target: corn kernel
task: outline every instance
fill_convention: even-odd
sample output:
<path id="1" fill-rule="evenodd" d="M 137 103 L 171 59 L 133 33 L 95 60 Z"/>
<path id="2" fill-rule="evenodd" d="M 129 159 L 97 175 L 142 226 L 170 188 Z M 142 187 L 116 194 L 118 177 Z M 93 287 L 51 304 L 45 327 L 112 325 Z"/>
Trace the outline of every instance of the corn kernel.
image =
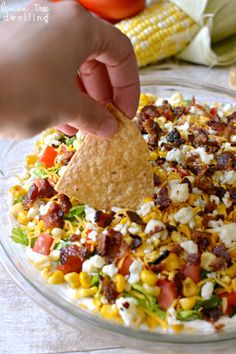
<path id="1" fill-rule="evenodd" d="M 53 272 L 50 270 L 51 269 L 47 267 L 45 268 L 41 271 L 41 275 L 44 279 L 48 279 L 52 276 Z"/>
<path id="2" fill-rule="evenodd" d="M 104 304 L 101 309 L 101 315 L 107 319 L 111 319 L 118 316 L 119 314 L 118 308 L 117 308 L 116 304 L 108 305 L 110 304 Z"/>
<path id="3" fill-rule="evenodd" d="M 151 286 L 146 283 L 144 283 L 143 286 L 146 292 L 151 295 L 158 296 L 160 293 L 160 288 L 157 286 Z"/>
<path id="4" fill-rule="evenodd" d="M 147 284 L 151 286 L 156 285 L 157 281 L 157 277 L 155 273 L 147 269 L 143 269 L 141 272 L 141 278 L 142 282 Z"/>
<path id="5" fill-rule="evenodd" d="M 165 269 L 170 272 L 175 270 L 179 268 L 179 263 L 177 255 L 173 253 L 168 254 L 170 255 L 161 263 L 165 264 Z"/>
<path id="6" fill-rule="evenodd" d="M 159 158 L 160 157 L 164 157 L 165 158 L 167 154 L 167 151 L 158 151 Z"/>
<path id="7" fill-rule="evenodd" d="M 13 205 L 12 204 L 11 210 L 11 214 L 16 218 L 18 217 L 19 213 L 24 211 L 24 208 L 22 203 L 21 202 Z"/>
<path id="8" fill-rule="evenodd" d="M 116 274 L 114 278 L 114 281 L 116 285 L 116 291 L 119 293 L 123 292 L 125 289 L 126 285 L 126 281 L 123 275 L 119 274 Z"/>
<path id="9" fill-rule="evenodd" d="M 226 275 L 222 277 L 221 280 L 222 282 L 228 286 L 231 285 L 232 281 L 230 277 L 227 275 Z"/>
<path id="10" fill-rule="evenodd" d="M 82 288 L 78 289 L 77 293 L 75 297 L 75 299 L 78 299 L 86 297 L 90 297 L 96 294 L 97 290 L 98 290 L 96 286 L 94 286 L 88 289 L 86 289 Z"/>
<path id="11" fill-rule="evenodd" d="M 181 234 L 179 232 L 175 231 L 174 230 L 171 234 L 171 238 L 174 242 L 179 244 L 181 241 Z"/>
<path id="12" fill-rule="evenodd" d="M 9 190 L 9 191 L 15 199 L 19 198 L 25 194 L 27 193 L 25 189 L 24 189 L 20 186 L 18 185 L 16 185 L 12 187 Z"/>
<path id="13" fill-rule="evenodd" d="M 154 219 L 154 220 L 158 220 L 158 214 L 157 216 L 156 212 L 153 212 L 147 215 L 148 216 L 143 217 L 143 221 L 146 223 L 147 223 L 151 220 Z"/>
<path id="14" fill-rule="evenodd" d="M 38 159 L 39 158 L 35 155 L 29 155 L 27 156 L 26 157 L 26 164 L 28 165 L 32 165 L 36 163 Z"/>
<path id="15" fill-rule="evenodd" d="M 62 284 L 64 281 L 64 276 L 63 272 L 62 272 L 58 270 L 54 272 L 48 279 L 48 283 L 50 284 L 54 284 L 54 285 L 58 284 Z"/>
<path id="16" fill-rule="evenodd" d="M 17 219 L 20 224 L 26 225 L 29 221 L 29 219 L 27 217 L 27 211 L 22 211 L 20 212 L 19 213 Z"/>
<path id="17" fill-rule="evenodd" d="M 146 263 L 150 263 L 157 259 L 159 255 L 160 254 L 156 251 L 154 251 L 150 253 L 144 255 L 144 262 Z"/>
<path id="18" fill-rule="evenodd" d="M 234 263 L 234 264 L 225 270 L 223 271 L 222 272 L 223 275 L 226 275 L 232 278 L 234 278 L 236 275 L 236 263 Z"/>
<path id="19" fill-rule="evenodd" d="M 51 251 L 49 257 L 50 261 L 58 261 L 60 257 L 60 251 L 56 249 L 55 249 Z"/>
<path id="20" fill-rule="evenodd" d="M 190 310 L 195 306 L 196 302 L 196 298 L 192 297 L 188 297 L 190 298 L 183 298 L 179 300 L 179 302 L 183 310 Z"/>
<path id="21" fill-rule="evenodd" d="M 191 231 L 188 225 L 184 224 L 186 225 L 179 225 L 179 230 L 185 235 L 189 238 L 191 238 Z"/>
<path id="22" fill-rule="evenodd" d="M 79 275 L 79 279 L 81 286 L 81 287 L 86 289 L 90 287 L 90 276 L 85 272 L 81 272 Z"/>
<path id="23" fill-rule="evenodd" d="M 212 253 L 208 252 L 203 252 L 201 256 L 201 266 L 202 268 L 207 270 L 208 271 L 212 271 L 212 265 L 211 267 L 212 263 L 218 258 Z"/>
<path id="24" fill-rule="evenodd" d="M 150 153 L 149 158 L 152 162 L 153 161 L 157 159 L 158 158 L 158 154 L 157 153 L 153 151 L 153 152 Z"/>
<path id="25" fill-rule="evenodd" d="M 186 297 L 191 297 L 197 295 L 199 291 L 198 287 L 196 285 L 191 278 L 187 277 L 189 278 L 186 278 L 183 282 L 183 295 Z"/>
<path id="26" fill-rule="evenodd" d="M 232 279 L 232 289 L 235 293 L 236 291 L 236 279 L 234 279 L 236 278 Z"/>
<path id="27" fill-rule="evenodd" d="M 79 274 L 75 272 L 71 272 L 71 273 L 66 274 L 64 277 L 65 280 L 72 289 L 78 288 L 80 284 L 80 279 Z"/>

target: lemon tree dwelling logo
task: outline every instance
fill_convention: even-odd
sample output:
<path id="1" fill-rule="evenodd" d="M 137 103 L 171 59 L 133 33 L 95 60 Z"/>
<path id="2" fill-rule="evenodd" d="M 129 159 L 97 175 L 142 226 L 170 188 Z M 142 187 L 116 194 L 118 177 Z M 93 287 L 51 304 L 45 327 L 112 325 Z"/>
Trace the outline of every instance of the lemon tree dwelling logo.
<path id="1" fill-rule="evenodd" d="M 17 6 L 10 6 L 6 3 L 8 2 L 2 1 L 0 6 L 0 10 L 1 16 L 3 21 L 8 22 L 17 22 L 15 21 L 24 22 L 43 22 L 48 24 L 49 22 L 49 7 L 41 5 L 42 4 L 36 3 L 32 4 L 31 3 L 29 7 Z"/>

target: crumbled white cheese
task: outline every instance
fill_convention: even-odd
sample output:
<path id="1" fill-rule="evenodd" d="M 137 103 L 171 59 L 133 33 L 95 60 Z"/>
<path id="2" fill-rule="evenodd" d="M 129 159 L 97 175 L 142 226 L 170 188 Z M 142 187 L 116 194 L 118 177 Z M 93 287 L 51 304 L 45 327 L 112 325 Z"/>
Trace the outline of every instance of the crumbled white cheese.
<path id="1" fill-rule="evenodd" d="M 191 114 L 196 115 L 202 115 L 202 111 L 197 108 L 198 107 L 192 106 L 191 105 L 190 112 Z"/>
<path id="2" fill-rule="evenodd" d="M 103 273 L 107 275 L 111 278 L 113 278 L 115 274 L 116 275 L 118 271 L 118 270 L 117 266 L 116 268 L 114 264 L 111 264 L 103 266 L 102 271 Z"/>
<path id="3" fill-rule="evenodd" d="M 116 231 L 119 231 L 124 237 L 127 234 L 130 223 L 128 222 L 124 224 L 119 223 L 116 225 L 115 226 L 113 229 Z"/>
<path id="4" fill-rule="evenodd" d="M 81 233 L 80 229 L 76 229 L 75 233 L 76 235 L 80 235 Z"/>
<path id="5" fill-rule="evenodd" d="M 182 183 L 184 184 L 177 183 L 179 184 L 170 185 L 170 192 L 169 196 L 173 203 L 179 203 L 187 201 L 187 200 L 189 197 L 189 188 L 187 183 Z"/>
<path id="6" fill-rule="evenodd" d="M 89 232 L 88 231 L 87 237 L 91 240 L 95 242 L 97 238 L 98 232 L 94 230 L 93 230 Z"/>
<path id="7" fill-rule="evenodd" d="M 192 189 L 193 193 L 193 194 L 200 195 L 202 194 L 200 193 L 202 193 L 200 189 L 196 187 L 195 187 Z"/>
<path id="8" fill-rule="evenodd" d="M 184 158 L 184 154 L 183 153 L 180 149 L 176 148 L 173 149 L 169 151 L 168 152 L 166 156 L 166 160 L 168 161 L 181 163 L 182 162 Z"/>
<path id="9" fill-rule="evenodd" d="M 95 222 L 95 218 L 96 210 L 93 208 L 87 205 L 85 205 L 85 218 L 86 220 L 92 222 L 90 223 L 94 223 Z"/>
<path id="10" fill-rule="evenodd" d="M 51 234 L 54 236 L 59 237 L 63 236 L 64 232 L 63 229 L 59 228 L 54 228 L 51 230 Z"/>
<path id="11" fill-rule="evenodd" d="M 29 210 L 27 214 L 27 217 L 30 219 L 32 219 L 36 217 L 40 212 L 40 208 L 43 204 L 44 206 L 44 203 L 40 201 L 35 201 L 33 204 L 33 205 Z"/>
<path id="12" fill-rule="evenodd" d="M 206 203 L 203 199 L 199 198 L 200 199 L 196 199 L 193 203 L 194 206 L 198 206 L 203 207 L 207 204 Z"/>
<path id="13" fill-rule="evenodd" d="M 155 206 L 153 201 L 152 201 L 145 203 L 141 205 L 140 209 L 138 210 L 138 214 L 141 216 L 145 216 L 149 214 L 154 207 Z"/>
<path id="14" fill-rule="evenodd" d="M 167 128 L 168 132 L 169 132 L 173 130 L 173 123 L 169 121 L 167 123 L 166 122 L 164 126 L 165 128 L 166 130 Z"/>
<path id="15" fill-rule="evenodd" d="M 212 154 L 207 154 L 204 148 L 203 147 L 199 147 L 194 150 L 192 150 L 195 155 L 195 153 L 199 154 L 200 157 L 203 163 L 208 164 L 210 164 L 213 159 L 214 159 L 214 155 Z"/>
<path id="16" fill-rule="evenodd" d="M 117 213 L 122 210 L 122 208 L 116 207 L 115 206 L 110 209 L 115 213 Z"/>
<path id="17" fill-rule="evenodd" d="M 211 297 L 213 293 L 214 289 L 214 285 L 213 283 L 209 281 L 210 282 L 206 282 L 201 288 L 201 297 L 206 300 L 209 300 Z"/>
<path id="18" fill-rule="evenodd" d="M 147 224 L 144 231 L 147 235 L 148 234 L 152 232 L 158 227 L 162 228 L 162 230 L 156 232 L 151 236 L 157 239 L 161 238 L 161 239 L 165 240 L 168 234 L 166 230 L 165 224 L 160 221 L 153 219 L 151 219 Z"/>
<path id="19" fill-rule="evenodd" d="M 167 322 L 169 326 L 173 326 L 181 324 L 181 321 L 177 320 L 176 316 L 176 314 L 177 316 L 176 311 L 174 307 L 172 307 L 168 309 L 167 318 Z"/>
<path id="20" fill-rule="evenodd" d="M 98 255 L 96 255 L 84 261 L 82 266 L 82 270 L 87 273 L 92 273 L 96 272 L 103 267 L 105 263 L 104 259 L 100 256 Z"/>
<path id="21" fill-rule="evenodd" d="M 45 204 L 40 205 L 39 209 L 39 213 L 40 215 L 44 215 L 47 214 L 47 213 L 49 209 L 52 204 L 51 200 L 50 202 L 49 202 Z"/>
<path id="22" fill-rule="evenodd" d="M 161 106 L 163 103 L 164 98 L 163 97 L 159 97 L 155 102 L 156 107 L 157 106 Z"/>
<path id="23" fill-rule="evenodd" d="M 221 182 L 224 184 L 232 185 L 233 184 L 236 182 L 236 171 L 232 170 L 228 171 L 225 171 L 223 175 L 221 177 Z"/>
<path id="24" fill-rule="evenodd" d="M 139 282 L 140 278 L 140 274 L 142 267 L 142 263 L 140 261 L 136 260 L 134 260 L 130 266 L 129 269 L 130 275 L 128 279 L 128 281 L 130 284 L 134 284 Z"/>
<path id="25" fill-rule="evenodd" d="M 65 172 L 67 168 L 67 166 L 63 166 L 59 169 L 58 174 L 60 176 L 62 176 Z"/>
<path id="26" fill-rule="evenodd" d="M 45 137 L 44 140 L 44 144 L 50 146 L 54 145 L 55 146 L 59 146 L 61 144 L 59 140 L 62 136 L 63 135 L 59 132 L 55 132 L 55 133 L 50 134 Z"/>
<path id="27" fill-rule="evenodd" d="M 174 219 L 181 224 L 189 224 L 192 228 L 192 224 L 194 224 L 193 213 L 193 211 L 191 207 L 186 207 L 179 209 L 174 215 Z"/>
<path id="28" fill-rule="evenodd" d="M 190 240 L 182 242 L 181 241 L 180 246 L 189 254 L 197 254 L 198 252 L 198 248 L 197 244 L 192 241 L 193 240 Z"/>
<path id="29" fill-rule="evenodd" d="M 210 278 L 215 278 L 217 274 L 216 272 L 209 272 L 211 273 L 207 273 L 207 277 Z"/>
<path id="30" fill-rule="evenodd" d="M 224 242 L 226 246 L 230 246 L 232 242 L 236 241 L 236 223 L 231 223 L 229 224 L 225 224 L 220 227 L 219 233 L 220 239 Z"/>
<path id="31" fill-rule="evenodd" d="M 234 142 L 236 142 L 236 135 L 232 135 L 230 141 L 231 139 L 232 144 Z"/>
<path id="32" fill-rule="evenodd" d="M 217 231 L 219 227 L 221 227 L 223 225 L 223 221 L 220 219 L 218 220 L 213 220 L 209 221 L 208 226 L 211 228 L 215 229 Z"/>
<path id="33" fill-rule="evenodd" d="M 133 222 L 132 224 L 131 222 L 131 225 L 128 229 L 128 230 L 131 234 L 136 235 L 140 233 L 141 231 L 142 233 L 142 227 L 139 225 Z"/>
<path id="34" fill-rule="evenodd" d="M 178 130 L 186 132 L 189 130 L 190 125 L 188 121 L 187 120 L 184 124 L 180 125 L 178 125 Z"/>
<path id="35" fill-rule="evenodd" d="M 174 105 L 179 103 L 183 101 L 183 97 L 181 93 L 177 92 L 175 92 L 175 94 L 174 92 L 168 100 L 171 105 Z"/>
<path id="36" fill-rule="evenodd" d="M 137 301 L 133 298 L 129 298 L 121 297 L 116 300 L 116 304 L 120 315 L 126 326 L 130 326 L 134 325 L 140 320 L 140 316 L 137 310 L 138 305 Z"/>
<path id="37" fill-rule="evenodd" d="M 216 205 L 219 205 L 220 201 L 219 197 L 215 196 L 216 195 L 211 195 L 210 197 L 210 201 L 215 202 Z"/>
<path id="38" fill-rule="evenodd" d="M 229 192 L 227 191 L 222 199 L 222 200 L 226 207 L 227 208 L 231 207 L 232 203 L 232 202 Z"/>
<path id="39" fill-rule="evenodd" d="M 76 138 L 77 140 L 82 141 L 85 139 L 85 134 L 83 134 L 79 129 L 78 132 L 76 134 Z"/>

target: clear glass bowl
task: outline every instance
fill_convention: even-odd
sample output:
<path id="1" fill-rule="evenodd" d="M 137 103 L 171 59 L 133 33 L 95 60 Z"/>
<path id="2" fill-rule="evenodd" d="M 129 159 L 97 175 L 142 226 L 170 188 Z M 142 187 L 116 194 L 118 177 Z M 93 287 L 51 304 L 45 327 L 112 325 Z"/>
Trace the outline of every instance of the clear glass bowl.
<path id="1" fill-rule="evenodd" d="M 0 191 L 1 195 L 0 214 L 0 227 L 1 231 L 0 242 L 0 253 L 3 264 L 9 273 L 13 278 L 25 291 L 32 299 L 59 318 L 67 323 L 79 328 L 84 328 L 92 333 L 91 326 L 95 326 L 94 330 L 102 336 L 107 336 L 114 341 L 114 344 L 148 350 L 154 353 L 163 353 L 164 349 L 167 353 L 192 353 L 201 351 L 207 353 L 212 349 L 216 353 L 231 353 L 236 344 L 236 323 L 226 330 L 221 332 L 213 333 L 206 333 L 200 332 L 196 334 L 190 334 L 180 333 L 176 335 L 159 333 L 154 332 L 129 328 L 104 320 L 73 305 L 67 295 L 59 292 L 57 286 L 48 286 L 41 277 L 39 273 L 28 262 L 24 250 L 21 246 L 14 244 L 9 238 L 13 221 L 9 214 L 9 203 L 8 190 L 16 181 L 16 175 L 22 172 L 24 168 L 24 158 L 32 149 L 38 137 L 28 140 L 19 142 L 13 141 L 7 143 L 2 151 L 0 166 Z M 168 98 L 175 92 L 181 92 L 186 98 L 190 98 L 194 95 L 197 100 L 204 101 L 208 103 L 215 102 L 236 103 L 236 97 L 235 92 L 216 86 L 199 82 L 192 82 L 186 79 L 180 78 L 174 78 L 166 80 L 160 77 L 157 83 L 152 77 L 145 76 L 141 81 L 142 87 L 142 92 L 152 93 L 164 97 Z"/>

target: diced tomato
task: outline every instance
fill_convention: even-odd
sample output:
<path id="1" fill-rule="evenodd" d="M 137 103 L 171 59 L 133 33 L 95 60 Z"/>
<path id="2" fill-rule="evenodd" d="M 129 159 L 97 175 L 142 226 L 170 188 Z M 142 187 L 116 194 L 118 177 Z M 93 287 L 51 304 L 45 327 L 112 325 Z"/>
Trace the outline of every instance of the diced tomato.
<path id="1" fill-rule="evenodd" d="M 53 166 L 54 166 L 54 162 L 56 157 L 57 157 L 57 153 L 55 149 L 54 150 L 51 146 L 47 146 L 43 152 L 42 153 L 39 159 L 39 162 L 43 164 L 45 167 L 49 168 Z"/>
<path id="2" fill-rule="evenodd" d="M 41 254 L 46 256 L 50 254 L 50 249 L 54 240 L 50 235 L 44 234 L 40 234 L 37 239 L 33 247 L 33 251 Z"/>
<path id="3" fill-rule="evenodd" d="M 210 114 L 214 117 L 217 115 L 218 111 L 219 110 L 215 107 L 212 107 L 210 110 Z"/>
<path id="4" fill-rule="evenodd" d="M 130 256 L 126 256 L 126 257 L 123 262 L 120 269 L 119 268 L 119 273 L 125 276 L 125 275 L 129 275 L 130 273 L 129 269 L 131 265 L 133 262 L 133 258 Z"/>
<path id="5" fill-rule="evenodd" d="M 190 278 L 194 281 L 195 284 L 199 283 L 201 279 L 200 274 L 200 264 L 195 264 L 187 262 L 187 264 L 185 265 L 183 273 L 184 273 L 185 278 L 189 277 Z"/>
<path id="6" fill-rule="evenodd" d="M 177 296 L 177 292 L 174 285 L 171 281 L 164 279 L 160 279 L 157 284 L 160 288 L 160 293 L 158 297 L 158 301 L 160 306 L 163 310 L 167 310 L 170 306 L 174 300 Z"/>
<path id="7" fill-rule="evenodd" d="M 225 314 L 231 314 L 232 310 L 233 307 L 234 309 L 234 314 L 236 310 L 236 292 L 231 292 L 233 293 L 224 293 L 219 296 L 223 297 L 221 298 L 226 300 L 226 305 L 224 310 Z"/>
<path id="8" fill-rule="evenodd" d="M 87 9 L 91 11 L 104 18 L 108 19 L 119 20 L 130 17 L 143 10 L 145 4 L 145 0 L 96 0 L 98 1 L 90 0 L 76 0 L 79 2 Z"/>
<path id="9" fill-rule="evenodd" d="M 57 267 L 57 269 L 62 271 L 65 274 L 73 272 L 80 273 L 82 269 L 82 259 L 78 257 L 69 256 L 66 263 L 61 265 Z"/>

